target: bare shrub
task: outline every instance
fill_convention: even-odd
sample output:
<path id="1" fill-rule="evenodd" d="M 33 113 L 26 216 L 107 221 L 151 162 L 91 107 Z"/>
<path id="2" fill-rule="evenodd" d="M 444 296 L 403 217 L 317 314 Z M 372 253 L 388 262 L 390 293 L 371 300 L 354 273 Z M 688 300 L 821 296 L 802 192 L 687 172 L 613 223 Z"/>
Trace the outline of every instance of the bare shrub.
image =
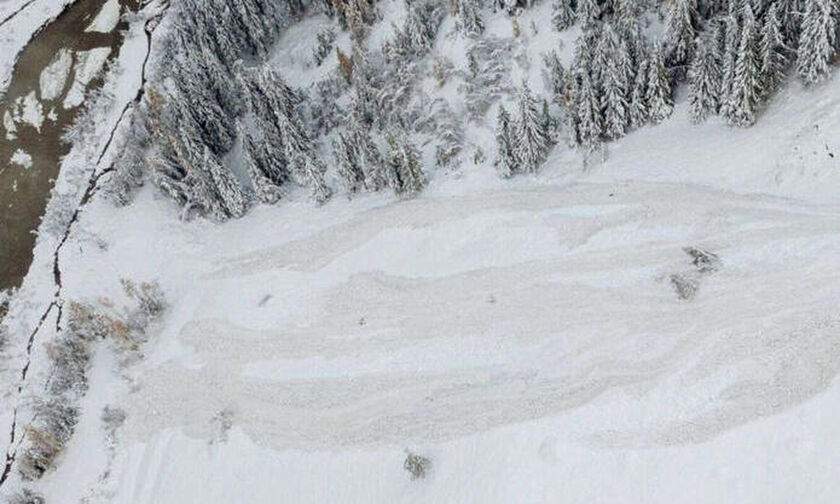
<path id="1" fill-rule="evenodd" d="M 25 488 L 9 497 L 8 504 L 45 504 L 46 502 L 43 496 Z"/>
<path id="2" fill-rule="evenodd" d="M 428 458 L 407 450 L 406 451 L 406 457 L 403 465 L 404 469 L 410 473 L 412 481 L 413 480 L 424 478 L 431 469 L 431 460 Z"/>

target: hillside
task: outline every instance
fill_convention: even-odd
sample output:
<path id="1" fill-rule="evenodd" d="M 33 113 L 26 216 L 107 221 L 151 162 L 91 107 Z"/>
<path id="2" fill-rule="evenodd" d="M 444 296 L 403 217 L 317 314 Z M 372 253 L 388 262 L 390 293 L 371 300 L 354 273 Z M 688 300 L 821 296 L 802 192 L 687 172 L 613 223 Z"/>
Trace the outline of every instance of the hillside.
<path id="1" fill-rule="evenodd" d="M 206 27 L 238 16 L 187 0 L 123 7 L 127 36 L 73 131 L 24 283 L 11 293 L 0 329 L 0 433 L 7 460 L 0 496 L 12 503 L 254 503 L 833 502 L 837 500 L 840 345 L 840 77 L 832 70 L 809 83 L 790 52 L 782 76 L 752 109 L 713 113 L 698 122 L 696 75 L 688 70 L 727 2 L 699 2 L 692 54 L 681 64 L 673 48 L 672 12 L 658 3 L 600 3 L 601 17 L 558 30 L 556 4 L 505 5 L 391 0 L 359 4 L 359 26 L 320 4 L 231 2 L 264 9 L 241 40 Z M 668 115 L 587 136 L 575 92 L 597 71 L 581 55 L 580 40 L 618 19 L 623 5 L 636 5 L 641 67 L 652 67 L 660 53 L 668 92 L 659 104 Z M 415 31 L 408 19 L 426 4 L 437 30 L 406 54 L 392 48 Z M 499 140 L 501 108 L 510 113 L 510 144 Z M 604 100 L 599 121 L 615 125 L 615 107 Z M 644 110 L 653 113 L 657 91 L 645 92 Z M 774 1 L 752 4 L 764 21 Z M 557 61 L 569 86 L 557 94 Z M 204 42 L 231 51 L 198 54 Z M 527 119 L 529 93 L 535 106 L 533 129 Z"/>

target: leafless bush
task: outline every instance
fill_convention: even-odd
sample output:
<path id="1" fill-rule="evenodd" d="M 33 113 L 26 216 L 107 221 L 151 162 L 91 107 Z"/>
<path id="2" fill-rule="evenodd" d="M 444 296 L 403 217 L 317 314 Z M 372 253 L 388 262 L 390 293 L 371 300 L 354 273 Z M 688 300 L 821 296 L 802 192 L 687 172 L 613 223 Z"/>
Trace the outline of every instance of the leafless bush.
<path id="1" fill-rule="evenodd" d="M 22 489 L 22 490 L 10 496 L 7 502 L 9 504 L 46 504 L 44 497 L 28 489 Z"/>
<path id="2" fill-rule="evenodd" d="M 404 469 L 410 473 L 412 480 L 420 479 L 425 477 L 431 468 L 431 460 L 428 458 L 414 453 L 410 451 L 406 450 L 406 458 L 403 465 Z"/>

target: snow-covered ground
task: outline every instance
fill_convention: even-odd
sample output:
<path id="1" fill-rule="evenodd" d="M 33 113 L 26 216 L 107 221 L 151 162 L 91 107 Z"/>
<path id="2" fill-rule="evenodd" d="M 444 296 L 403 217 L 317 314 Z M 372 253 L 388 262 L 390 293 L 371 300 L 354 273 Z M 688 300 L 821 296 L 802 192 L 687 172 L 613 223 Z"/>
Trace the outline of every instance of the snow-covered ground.
<path id="1" fill-rule="evenodd" d="M 399 201 L 387 194 L 335 199 L 315 209 L 300 192 L 276 207 L 257 207 L 244 218 L 223 224 L 178 221 L 178 209 L 145 186 L 130 206 L 118 209 L 98 194 L 87 204 L 61 253 L 62 298 L 106 305 L 124 303 L 120 279 L 160 282 L 170 307 L 151 329 L 143 360 L 121 368 L 108 345 L 98 347 L 78 428 L 57 469 L 34 486 L 51 502 L 130 503 L 453 503 L 634 502 L 832 503 L 840 500 L 836 467 L 840 466 L 840 389 L 835 380 L 840 364 L 840 80 L 836 74 L 828 83 L 808 92 L 789 84 L 754 128 L 739 131 L 715 122 L 692 126 L 680 99 L 673 118 L 608 145 L 605 161 L 592 159 L 584 169 L 580 155 L 558 146 L 539 176 L 500 181 L 487 163 L 436 174 L 429 189 L 413 200 Z M 99 144 L 77 146 L 65 162 L 57 193 L 70 195 L 96 166 L 87 166 L 137 87 L 145 40 L 137 23 L 118 57 L 123 71 L 105 84 L 114 101 L 97 123 Z M 44 232 L 38 243 L 33 268 L 12 306 L 7 322 L 16 334 L 28 334 L 53 294 L 55 237 Z M 54 312 L 35 347 L 28 392 L 37 391 L 48 373 L 43 345 L 53 336 Z M 110 448 L 100 419 L 105 406 L 125 410 L 126 418 Z M 428 477 L 413 481 L 402 467 L 407 450 L 431 459 Z M 720 266 L 702 272 L 683 248 L 696 247 L 718 255 Z M 3 377 L 17 376 L 26 341 L 13 341 Z M 287 66 L 307 64 L 293 44 L 273 60 Z M 689 300 L 678 297 L 672 278 L 681 278 L 698 288 Z M 11 403 L 3 398 L 0 433 L 11 423 Z M 6 492 L 22 484 L 14 474 Z"/>

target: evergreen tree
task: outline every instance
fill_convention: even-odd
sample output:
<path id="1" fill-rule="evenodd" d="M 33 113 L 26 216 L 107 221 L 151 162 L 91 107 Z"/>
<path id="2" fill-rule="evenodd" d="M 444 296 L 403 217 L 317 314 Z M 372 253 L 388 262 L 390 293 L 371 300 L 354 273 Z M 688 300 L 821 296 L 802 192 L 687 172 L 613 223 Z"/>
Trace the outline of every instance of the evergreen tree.
<path id="1" fill-rule="evenodd" d="M 598 20 L 601 14 L 601 7 L 599 4 L 598 0 L 578 0 L 576 8 L 577 15 L 577 19 L 584 25 L 584 29 Z"/>
<path id="2" fill-rule="evenodd" d="M 223 211 L 218 217 L 224 219 L 231 217 L 237 218 L 243 216 L 246 212 L 248 208 L 248 202 L 242 188 L 227 167 L 223 166 L 207 146 L 204 146 L 203 159 L 203 168 L 209 173 L 213 188 L 211 190 L 218 193 Z"/>
<path id="3" fill-rule="evenodd" d="M 523 83 L 519 93 L 518 106 L 519 115 L 516 126 L 516 136 L 514 142 L 514 152 L 524 171 L 532 173 L 536 173 L 547 155 L 550 145 L 549 132 L 545 130 L 545 124 L 541 119 L 537 103 L 527 84 Z"/>
<path id="4" fill-rule="evenodd" d="M 460 31 L 468 36 L 475 37 L 479 36 L 484 32 L 485 26 L 480 11 L 480 4 L 478 0 L 459 0 L 459 15 L 457 24 Z"/>
<path id="5" fill-rule="evenodd" d="M 670 83 L 665 65 L 662 47 L 658 44 L 653 50 L 651 55 L 646 96 L 649 118 L 654 123 L 659 123 L 671 115 L 673 108 Z"/>
<path id="6" fill-rule="evenodd" d="M 797 61 L 797 72 L 807 85 L 814 85 L 825 79 L 830 73 L 830 63 L 836 51 L 834 45 L 836 41 L 836 21 L 832 14 L 829 0 L 807 0 L 807 7 L 803 18 L 801 35 L 799 42 Z"/>
<path id="7" fill-rule="evenodd" d="M 710 36 L 706 36 L 701 39 L 697 52 L 689 70 L 689 102 L 690 114 L 695 122 L 701 122 L 710 114 L 717 113 L 721 90 L 721 76 L 720 59 L 717 54 L 717 41 Z"/>
<path id="8" fill-rule="evenodd" d="M 377 191 L 387 186 L 387 181 L 384 172 L 384 165 L 380 151 L 370 134 L 368 129 L 353 116 L 351 123 L 351 128 L 350 141 L 354 150 L 355 156 L 355 161 L 361 169 L 364 174 L 364 182 L 365 188 L 369 191 Z"/>
<path id="9" fill-rule="evenodd" d="M 609 139 L 616 139 L 622 137 L 626 132 L 629 125 L 629 118 L 628 103 L 626 98 L 629 94 L 629 84 L 626 80 L 625 72 L 618 60 L 627 58 L 625 51 L 619 49 L 610 59 L 612 64 L 608 64 L 606 68 L 602 69 L 602 103 L 604 136 Z"/>
<path id="10" fill-rule="evenodd" d="M 648 122 L 648 111 L 646 93 L 647 95 L 648 71 L 648 61 L 645 56 L 640 62 L 638 66 L 634 82 L 629 105 L 629 111 L 630 127 L 634 129 L 639 128 Z"/>
<path id="11" fill-rule="evenodd" d="M 389 146 L 389 151 L 386 164 L 389 186 L 399 195 L 411 196 L 421 191 L 427 183 L 425 175 L 422 169 L 416 148 L 404 133 L 400 134 L 400 139 L 389 133 L 387 138 Z"/>
<path id="12" fill-rule="evenodd" d="M 552 94 L 552 101 L 558 104 L 562 102 L 562 97 L 565 90 L 566 74 L 565 70 L 556 52 L 553 50 L 544 56 L 546 68 L 546 72 L 548 79 L 549 88 Z"/>
<path id="13" fill-rule="evenodd" d="M 765 14 L 761 37 L 760 52 L 762 64 L 761 69 L 764 80 L 763 84 L 766 93 L 771 93 L 782 82 L 787 64 L 786 49 L 781 32 L 781 24 L 778 13 L 778 3 L 773 3 Z"/>
<path id="14" fill-rule="evenodd" d="M 585 70 L 579 72 L 580 84 L 579 92 L 577 98 L 577 129 L 581 144 L 587 147 L 590 151 L 595 149 L 600 145 L 600 141 L 603 130 L 603 125 L 599 101 L 595 92 L 590 75 Z"/>
<path id="15" fill-rule="evenodd" d="M 506 109 L 500 105 L 497 120 L 496 134 L 497 154 L 494 164 L 497 172 L 502 178 L 508 178 L 518 171 L 518 163 L 515 156 L 515 152 L 513 147 L 512 128 L 510 117 Z"/>
<path id="16" fill-rule="evenodd" d="M 570 146 L 575 146 L 580 144 L 580 139 L 578 127 L 578 108 L 577 95 L 578 97 L 577 84 L 578 80 L 574 77 L 573 72 L 567 72 L 562 105 L 564 109 L 564 117 L 563 117 L 565 129 L 568 133 L 568 137 Z"/>
<path id="17" fill-rule="evenodd" d="M 694 40 L 698 21 L 697 0 L 675 0 L 669 17 L 666 32 L 666 37 L 668 49 L 668 63 L 675 67 L 682 67 L 689 64 L 694 50 Z"/>
<path id="18" fill-rule="evenodd" d="M 721 97 L 719 107 L 719 113 L 725 117 L 731 117 L 733 114 L 734 104 L 733 93 L 735 77 L 735 69 L 738 56 L 741 34 L 740 27 L 736 18 L 729 16 L 726 21 L 722 73 Z"/>
<path id="19" fill-rule="evenodd" d="M 263 137 L 259 137 L 247 130 L 241 121 L 237 121 L 237 129 L 242 143 L 243 161 L 257 197 L 262 202 L 268 204 L 275 204 L 282 196 L 281 187 L 288 181 L 289 175 L 286 169 L 286 162 L 281 150 L 273 148 Z"/>
<path id="20" fill-rule="evenodd" d="M 354 193 L 360 190 L 364 186 L 365 180 L 365 174 L 357 162 L 355 150 L 346 136 L 343 132 L 339 132 L 338 137 L 334 139 L 332 143 L 333 149 L 333 154 L 338 174 L 344 186 L 349 193 Z"/>
<path id="21" fill-rule="evenodd" d="M 575 20 L 574 0 L 554 0 L 553 7 L 552 23 L 557 31 L 563 31 L 570 27 L 574 24 Z"/>
<path id="22" fill-rule="evenodd" d="M 759 107 L 762 88 L 761 62 L 759 52 L 759 42 L 756 25 L 751 8 L 748 4 L 745 8 L 742 32 L 731 95 L 732 105 L 728 119 L 734 124 L 741 126 L 747 126 L 753 124 Z"/>

